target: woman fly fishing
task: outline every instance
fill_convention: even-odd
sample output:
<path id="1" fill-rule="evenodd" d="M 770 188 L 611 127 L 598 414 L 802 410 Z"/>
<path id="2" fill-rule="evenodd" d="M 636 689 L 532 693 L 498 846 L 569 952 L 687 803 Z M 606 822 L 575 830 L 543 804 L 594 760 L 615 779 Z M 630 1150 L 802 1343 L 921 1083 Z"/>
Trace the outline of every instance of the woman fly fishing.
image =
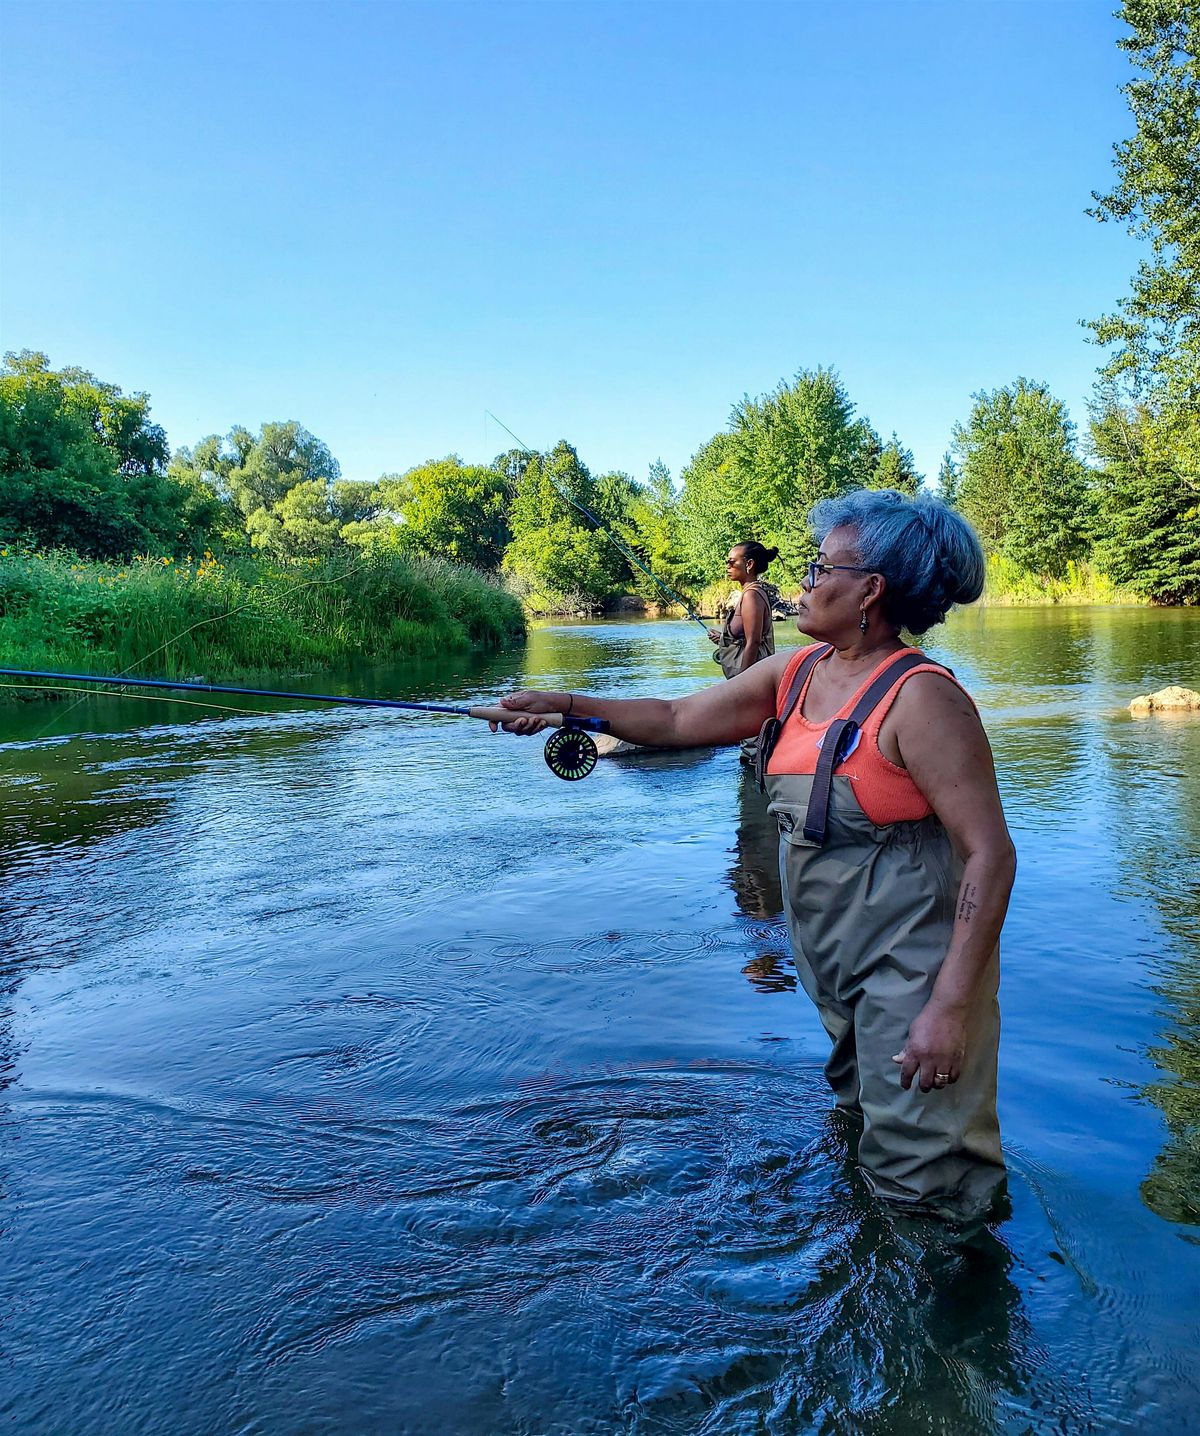
<path id="1" fill-rule="evenodd" d="M 952 674 L 900 639 L 901 630 L 919 635 L 982 592 L 985 564 L 977 538 L 962 518 L 935 499 L 862 491 L 818 504 L 809 518 L 821 550 L 808 567 L 796 625 L 816 643 L 751 664 L 726 682 L 677 699 L 614 700 L 527 690 L 501 699 L 510 733 L 534 734 L 558 711 L 604 719 L 618 738 L 663 748 L 731 744 L 760 735 L 759 770 L 780 830 L 780 862 L 794 963 L 833 1044 L 824 1070 L 839 1108 L 861 1123 L 858 1162 L 876 1195 L 907 1208 L 965 1217 L 988 1210 L 1005 1177 L 996 1110 L 998 941 L 1015 872 L 1015 857 L 999 798 L 990 748 L 974 704 Z"/>

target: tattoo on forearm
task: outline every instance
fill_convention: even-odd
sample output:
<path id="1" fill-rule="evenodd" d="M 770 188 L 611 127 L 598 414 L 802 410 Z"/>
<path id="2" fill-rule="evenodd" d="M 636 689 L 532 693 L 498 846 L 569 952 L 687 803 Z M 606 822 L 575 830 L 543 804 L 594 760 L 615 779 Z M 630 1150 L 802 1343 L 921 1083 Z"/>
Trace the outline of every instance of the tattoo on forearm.
<path id="1" fill-rule="evenodd" d="M 974 914 L 978 910 L 979 904 L 976 896 L 978 889 L 976 884 L 968 884 L 962 894 L 957 915 L 959 919 L 965 923 L 969 922 Z"/>

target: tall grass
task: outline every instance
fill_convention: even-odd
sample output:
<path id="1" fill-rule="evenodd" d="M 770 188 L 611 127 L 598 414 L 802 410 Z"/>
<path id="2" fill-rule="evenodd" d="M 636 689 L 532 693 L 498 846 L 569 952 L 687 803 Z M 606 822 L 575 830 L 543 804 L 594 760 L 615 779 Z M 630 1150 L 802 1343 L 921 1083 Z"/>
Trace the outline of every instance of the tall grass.
<path id="1" fill-rule="evenodd" d="M 1045 578 L 1031 573 L 1001 555 L 993 553 L 988 558 L 985 588 L 981 602 L 985 605 L 1009 606 L 1048 604 L 1075 605 L 1139 604 L 1144 600 L 1117 585 L 1092 564 L 1069 562 L 1064 576 L 1060 579 Z"/>
<path id="2" fill-rule="evenodd" d="M 194 563 L 147 557 L 125 565 L 85 561 L 68 554 L 35 554 L 0 549 L 0 665 L 27 668 L 64 668 L 227 679 L 246 674 L 326 667 L 355 660 L 424 657 L 452 650 L 493 649 L 522 637 L 525 625 L 519 603 L 478 572 L 439 561 L 420 561 L 400 556 L 343 556 L 287 564 L 247 558 L 222 562 L 208 554 Z"/>

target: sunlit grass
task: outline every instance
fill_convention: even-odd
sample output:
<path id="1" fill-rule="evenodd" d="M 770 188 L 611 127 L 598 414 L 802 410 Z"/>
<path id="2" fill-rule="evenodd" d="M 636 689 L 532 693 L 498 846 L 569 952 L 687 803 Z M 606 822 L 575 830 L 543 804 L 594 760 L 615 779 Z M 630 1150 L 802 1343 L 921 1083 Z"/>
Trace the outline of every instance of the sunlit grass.
<path id="1" fill-rule="evenodd" d="M 209 552 L 176 560 L 145 556 L 126 564 L 89 562 L 67 553 L 40 553 L 0 548 L 0 666 L 153 673 L 171 677 L 203 676 L 215 681 L 253 672 L 318 668 L 353 661 L 431 656 L 448 650 L 495 649 L 522 636 L 525 623 L 518 602 L 478 572 L 433 560 L 354 554 L 288 563 L 244 558 L 222 561 Z"/>

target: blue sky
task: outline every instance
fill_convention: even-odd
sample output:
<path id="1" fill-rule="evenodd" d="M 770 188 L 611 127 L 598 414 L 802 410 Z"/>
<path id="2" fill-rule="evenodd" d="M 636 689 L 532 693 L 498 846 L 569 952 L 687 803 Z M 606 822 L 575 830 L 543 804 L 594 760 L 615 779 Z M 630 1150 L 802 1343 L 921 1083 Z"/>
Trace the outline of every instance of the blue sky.
<path id="1" fill-rule="evenodd" d="M 1112 144 L 1129 132 L 1119 25 L 1104 0 L 849 4 L 539 3 L 224 3 L 214 0 L 71 4 L 7 0 L 0 11 L 3 151 L 0 179 L 0 345 L 36 348 L 149 396 L 175 447 L 240 424 L 295 417 L 330 445 L 347 477 L 368 478 L 450 452 L 481 462 L 509 445 L 483 412 L 491 410 L 534 447 L 568 437 L 596 472 L 619 467 L 641 478 L 660 455 L 676 473 L 744 393 L 761 394 L 802 367 L 836 366 L 856 403 L 885 437 L 895 429 L 931 478 L 972 393 L 1025 375 L 1047 381 L 1082 425 L 1099 355 L 1077 322 L 1113 307 L 1138 259 L 1134 241 L 1083 212 L 1111 175 Z"/>

